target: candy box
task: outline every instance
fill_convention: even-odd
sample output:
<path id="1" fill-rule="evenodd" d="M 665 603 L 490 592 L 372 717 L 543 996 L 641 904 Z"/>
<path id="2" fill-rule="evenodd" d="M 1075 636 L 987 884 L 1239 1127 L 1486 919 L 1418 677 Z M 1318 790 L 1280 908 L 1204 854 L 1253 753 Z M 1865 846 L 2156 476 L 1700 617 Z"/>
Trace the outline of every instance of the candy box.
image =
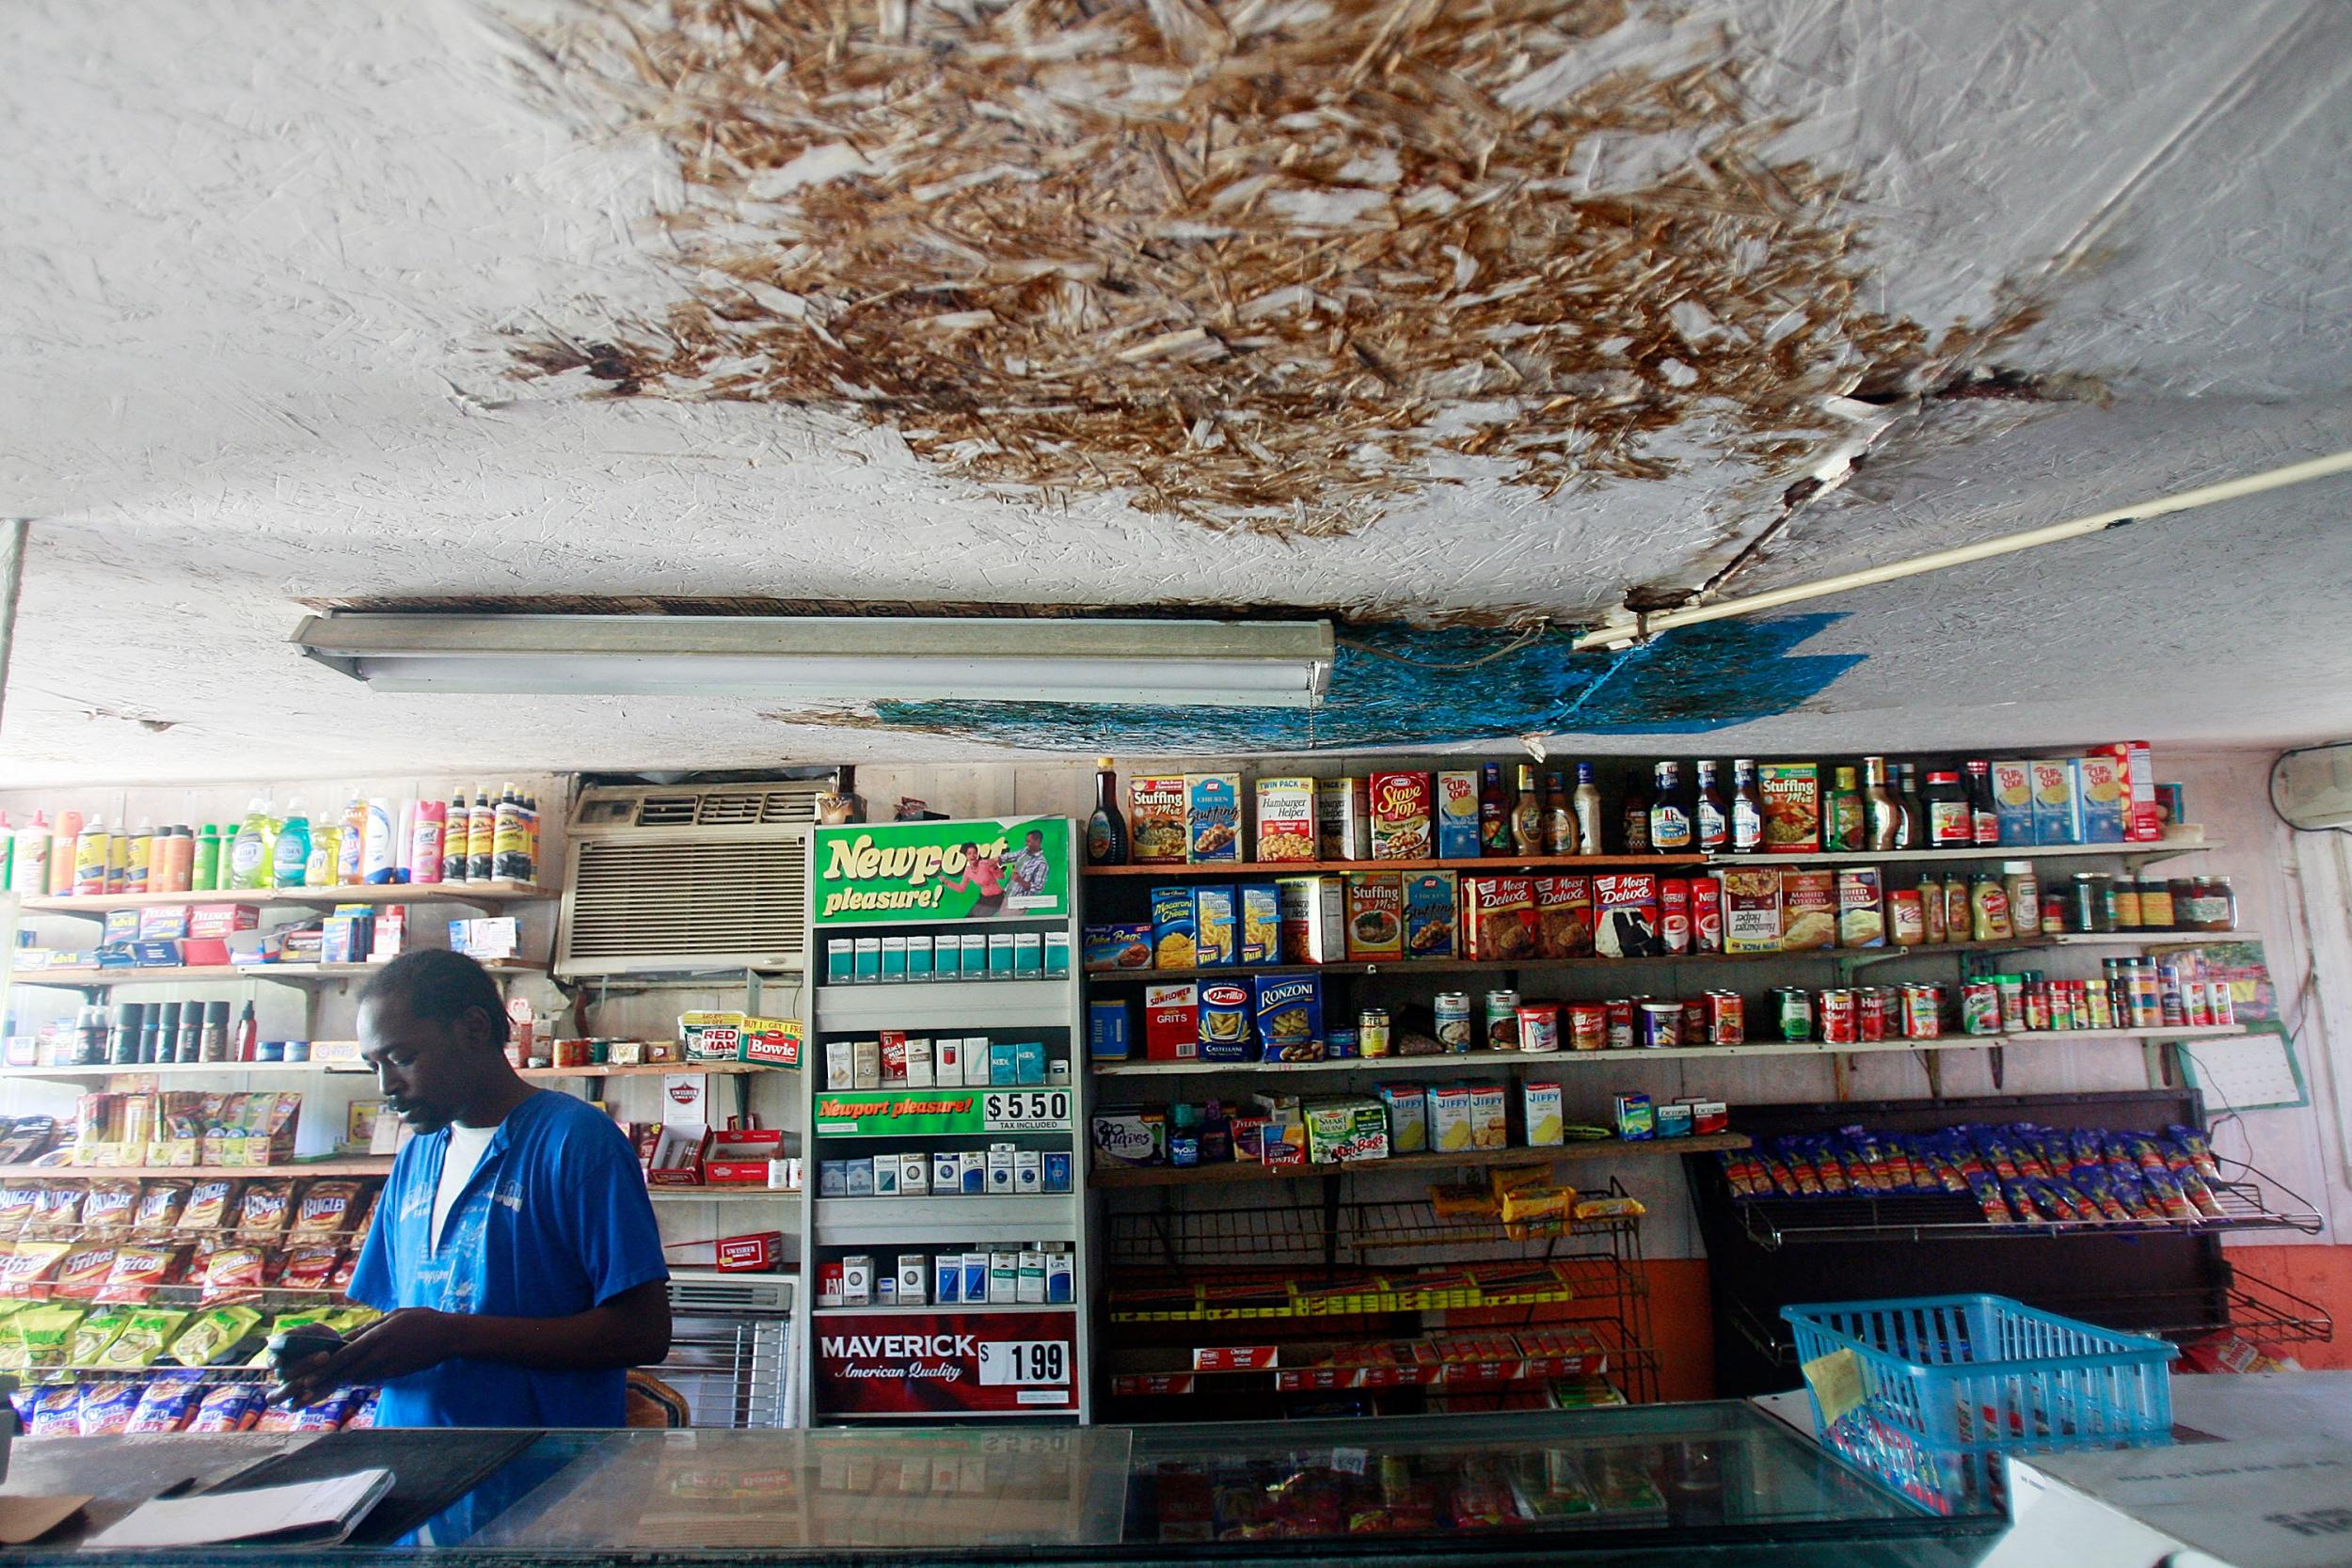
<path id="1" fill-rule="evenodd" d="M 1403 957 L 1403 886 L 1398 873 L 1369 872 L 1349 874 L 1346 879 L 1346 952 L 1349 961 L 1375 961 Z"/>
<path id="2" fill-rule="evenodd" d="M 1202 885 L 1194 889 L 1194 901 L 1197 961 L 1199 968 L 1230 967 L 1238 962 L 1238 930 L 1235 889 L 1232 885 Z"/>
<path id="3" fill-rule="evenodd" d="M 1456 913 L 1458 894 L 1456 873 L 1448 871 L 1406 875 L 1403 890 L 1404 954 L 1409 959 L 1452 959 L 1457 956 Z"/>
<path id="4" fill-rule="evenodd" d="M 1380 860 L 1424 860 L 1433 858 L 1433 793 L 1430 774 L 1423 772 L 1375 772 L 1368 780 L 1372 859 Z"/>
<path id="5" fill-rule="evenodd" d="M 1466 958 L 1486 961 L 1534 958 L 1537 950 L 1537 920 L 1532 879 L 1523 876 L 1477 876 L 1461 878 L 1462 948 Z"/>
<path id="6" fill-rule="evenodd" d="M 1537 956 L 1548 958 L 1574 958 L 1594 953 L 1595 932 L 1592 878 L 1582 875 L 1566 876 L 1548 875 L 1531 879 L 1535 910 Z"/>
<path id="7" fill-rule="evenodd" d="M 1991 764 L 1991 787 L 1999 826 L 2000 843 L 2004 846 L 2030 846 L 2036 842 L 2034 826 L 2032 764 L 2026 760 L 1995 761 Z"/>
<path id="8" fill-rule="evenodd" d="M 1191 983 L 1146 986 L 1143 1000 L 1146 1059 L 1157 1061 L 1191 1060 L 1198 1058 L 1200 1035 L 1199 985 Z"/>
<path id="9" fill-rule="evenodd" d="M 1819 768 L 1815 763 L 1766 763 L 1757 765 L 1757 785 L 1762 813 L 1762 848 L 1768 853 L 1793 853 L 1814 851 L 1820 848 L 1820 808 Z"/>
<path id="10" fill-rule="evenodd" d="M 2030 765 L 2033 791 L 2034 840 L 2037 845 L 2069 845 L 2083 842 L 2080 801 L 2074 787 L 2074 773 L 2071 759 L 2035 759 Z"/>
<path id="11" fill-rule="evenodd" d="M 1161 969 L 1188 969 L 1199 967 L 1196 904 L 1192 886 L 1163 886 L 1152 890 L 1153 967 Z"/>
<path id="12" fill-rule="evenodd" d="M 1502 1085 L 1472 1085 L 1470 1090 L 1470 1110 L 1471 1147 L 1478 1149 L 1501 1149 L 1508 1147 L 1508 1096 Z"/>
<path id="13" fill-rule="evenodd" d="M 1479 774 L 1474 770 L 1445 770 L 1435 775 L 1436 832 L 1436 858 L 1450 860 L 1475 860 L 1480 856 Z"/>
<path id="14" fill-rule="evenodd" d="M 803 1045 L 803 1032 L 801 1021 L 747 1016 L 743 1023 L 739 1053 L 739 1059 L 748 1063 L 796 1069 L 801 1066 Z"/>
<path id="15" fill-rule="evenodd" d="M 1311 1101 L 1303 1109 L 1309 1163 L 1323 1164 L 1388 1158 L 1391 1148 L 1384 1108 L 1376 1098 L 1349 1097 Z"/>
<path id="16" fill-rule="evenodd" d="M 1658 875 L 1651 873 L 1597 874 L 1594 879 L 1594 897 L 1596 911 L 1596 953 L 1604 958 L 1656 957 L 1662 952 L 1658 933 Z"/>
<path id="17" fill-rule="evenodd" d="M 1273 964 L 1281 961 L 1279 896 L 1275 883 L 1244 883 L 1235 888 L 1239 962 L 1245 965 Z"/>
<path id="18" fill-rule="evenodd" d="M 1310 777 L 1259 778 L 1255 786 L 1257 806 L 1255 852 L 1253 857 L 1257 862 L 1311 861 L 1317 859 L 1316 782 Z"/>
<path id="19" fill-rule="evenodd" d="M 1318 858 L 1325 861 L 1371 859 L 1368 781 L 1360 777 L 1320 778 L 1315 784 Z"/>
<path id="20" fill-rule="evenodd" d="M 1184 776 L 1186 795 L 1185 818 L 1187 861 L 1192 863 L 1240 863 L 1243 832 L 1240 773 L 1190 773 Z"/>
<path id="21" fill-rule="evenodd" d="M 1277 1062 L 1320 1061 L 1325 1057 L 1325 1041 L 1320 976 L 1255 975 L 1253 999 L 1256 1031 L 1262 1044 L 1262 1060 Z"/>
<path id="22" fill-rule="evenodd" d="M 1129 821 L 1132 861 L 1139 864 L 1175 864 L 1186 862 L 1186 784 L 1183 777 L 1131 778 L 1129 789 Z"/>
<path id="23" fill-rule="evenodd" d="M 1090 1137 L 1099 1163 L 1115 1165 L 1147 1166 L 1166 1164 L 1167 1117 L 1164 1112 L 1142 1108 L 1100 1111 L 1090 1118 Z"/>
<path id="24" fill-rule="evenodd" d="M 1294 964 L 1341 962 L 1346 951 L 1346 916 L 1344 888 L 1341 878 L 1334 876 L 1304 876 L 1279 878 L 1275 884 L 1279 919 L 1279 961 Z"/>
<path id="25" fill-rule="evenodd" d="M 1089 974 L 1125 969 L 1148 969 L 1153 966 L 1153 927 L 1148 922 L 1088 925 L 1083 931 L 1083 967 Z"/>
<path id="26" fill-rule="evenodd" d="M 1375 1093 L 1387 1115 L 1391 1152 L 1400 1155 L 1424 1152 L 1429 1148 L 1428 1108 L 1423 1086 L 1416 1084 L 1390 1084 L 1377 1086 Z"/>

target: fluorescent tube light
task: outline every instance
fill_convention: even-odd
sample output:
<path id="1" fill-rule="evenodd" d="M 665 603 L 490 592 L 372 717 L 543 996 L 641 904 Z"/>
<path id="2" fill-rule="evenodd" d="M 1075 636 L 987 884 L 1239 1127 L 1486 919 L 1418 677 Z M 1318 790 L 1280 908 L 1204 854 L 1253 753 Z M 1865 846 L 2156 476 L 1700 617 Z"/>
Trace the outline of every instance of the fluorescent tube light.
<path id="1" fill-rule="evenodd" d="M 1334 650 L 1330 623 L 1087 619 L 942 619 L 337 612 L 305 619 L 293 639 L 307 656 L 381 690 L 413 692 L 727 696 L 823 704 L 946 699 L 1114 705 L 1307 707 L 1326 694 Z"/>

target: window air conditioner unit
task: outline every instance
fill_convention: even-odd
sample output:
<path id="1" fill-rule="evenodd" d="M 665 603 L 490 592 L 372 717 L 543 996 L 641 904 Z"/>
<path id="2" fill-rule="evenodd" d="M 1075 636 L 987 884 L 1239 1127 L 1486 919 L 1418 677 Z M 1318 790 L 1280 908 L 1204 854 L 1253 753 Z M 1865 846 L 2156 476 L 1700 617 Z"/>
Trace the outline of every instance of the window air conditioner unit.
<path id="1" fill-rule="evenodd" d="M 568 825 L 568 864 L 559 923 L 554 974 L 565 979 L 801 971 L 804 964 L 809 847 L 818 797 L 834 786 L 822 779 L 686 786 L 590 786 L 580 791 Z"/>

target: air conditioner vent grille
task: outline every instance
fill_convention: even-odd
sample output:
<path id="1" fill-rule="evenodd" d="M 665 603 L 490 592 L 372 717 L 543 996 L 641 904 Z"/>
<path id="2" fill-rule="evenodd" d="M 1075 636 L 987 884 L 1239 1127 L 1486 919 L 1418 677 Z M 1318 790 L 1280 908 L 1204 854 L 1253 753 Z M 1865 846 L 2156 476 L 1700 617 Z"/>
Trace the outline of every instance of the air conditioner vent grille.
<path id="1" fill-rule="evenodd" d="M 756 956 L 763 964 L 786 957 L 798 963 L 806 919 L 807 841 L 798 836 L 748 842 L 576 841 L 564 957 L 572 960 L 628 958 L 652 965 L 665 959 L 723 962 L 730 957 Z"/>
<path id="2" fill-rule="evenodd" d="M 785 787 L 697 790 L 669 794 L 648 793 L 640 798 L 635 828 L 736 827 L 814 823 L 815 800 L 822 786 L 813 784 Z"/>

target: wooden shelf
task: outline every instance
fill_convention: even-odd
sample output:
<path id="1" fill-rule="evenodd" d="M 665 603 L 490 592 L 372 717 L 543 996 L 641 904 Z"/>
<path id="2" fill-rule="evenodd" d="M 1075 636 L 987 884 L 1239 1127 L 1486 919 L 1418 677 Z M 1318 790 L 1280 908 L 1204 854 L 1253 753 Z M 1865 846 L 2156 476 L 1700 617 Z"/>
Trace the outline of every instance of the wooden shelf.
<path id="1" fill-rule="evenodd" d="M 385 964 L 369 962 L 330 964 L 278 963 L 245 965 L 164 966 L 114 969 L 42 969 L 13 972 L 11 985 L 92 990 L 160 985 L 260 981 L 291 985 L 325 985 L 378 974 Z M 546 964 L 519 959 L 501 959 L 484 962 L 482 967 L 493 974 L 545 974 Z"/>
<path id="2" fill-rule="evenodd" d="M 1136 864 L 1085 867 L 1089 878 L 1158 877 L 1178 878 L 1257 878 L 1303 875 L 1447 870 L 1470 873 L 1498 873 L 1608 868 L 1643 869 L 1700 867 L 1708 863 L 1708 857 L 1698 854 L 1661 855 L 1493 857 L 1467 860 L 1392 860 L 1254 862 L 1221 864 Z"/>
<path id="3" fill-rule="evenodd" d="M 1519 1148 L 1407 1155 L 1340 1164 L 1263 1165 L 1244 1161 L 1184 1168 L 1169 1167 L 1093 1166 L 1087 1177 L 1091 1187 L 1184 1185 L 1199 1182 L 1297 1181 L 1342 1176 L 1442 1170 L 1517 1164 L 1587 1162 L 1623 1157 L 1669 1156 L 1750 1148 L 1748 1136 L 1735 1132 L 1638 1141 L 1597 1140 L 1543 1148 Z"/>
<path id="4" fill-rule="evenodd" d="M 299 1161 L 289 1164 L 245 1166 L 170 1165 L 159 1166 L 119 1166 L 21 1164 L 0 1165 L 0 1177 L 23 1177 L 52 1180 L 69 1179 L 109 1180 L 139 1178 L 175 1178 L 187 1179 L 337 1176 L 382 1176 L 389 1171 L 392 1162 L 389 1157 Z"/>
<path id="5" fill-rule="evenodd" d="M 336 1062 L 267 1062 L 160 1063 L 131 1066 L 96 1065 L 90 1066 L 10 1067 L 0 1069 L 0 1079 L 54 1080 L 137 1075 L 172 1076 L 197 1074 L 260 1073 L 325 1073 L 373 1074 L 373 1069 L 355 1060 Z"/>
<path id="6" fill-rule="evenodd" d="M 1973 847 L 1966 848 L 1821 852 L 1736 855 L 1719 853 L 1706 858 L 1713 866 L 1766 865 L 1800 867 L 1983 861 L 2069 859 L 2078 858 L 2124 859 L 2142 863 L 2223 848 L 2220 841 L 2198 842 L 2162 841 L 2154 843 L 2114 843 L 2077 845 Z"/>
<path id="7" fill-rule="evenodd" d="M 359 884 L 326 888 L 177 892 L 27 897 L 20 905 L 25 912 L 63 913 L 102 919 L 108 911 L 198 905 L 234 905 L 260 908 L 283 907 L 329 907 L 339 904 L 455 904 L 481 907 L 549 900 L 561 895 L 556 891 L 535 885 L 510 882 Z"/>
<path id="8" fill-rule="evenodd" d="M 2070 933 L 2061 936 L 1865 948 L 1820 947 L 1756 954 L 1692 953 L 1632 958 L 1605 958 L 1593 953 L 1568 957 L 1500 959 L 1396 959 L 1336 961 L 1320 964 L 1272 964 L 1161 969 L 1090 970 L 1083 975 L 1089 982 L 1116 981 L 1144 983 L 1250 974 L 1332 974 L 1401 975 L 1565 968 L 1617 969 L 1685 965 L 1745 965 L 1839 958 L 1870 964 L 1959 954 L 1986 954 L 2087 946 L 2169 946 L 2262 939 L 2253 932 L 2215 933 L 2158 930 L 2114 933 Z"/>
<path id="9" fill-rule="evenodd" d="M 662 1076 L 685 1074 L 732 1076 L 798 1069 L 760 1063 L 730 1062 L 679 1062 L 622 1065 L 601 1064 L 578 1067 L 525 1068 L 517 1070 L 520 1077 L 532 1080 Z"/>

